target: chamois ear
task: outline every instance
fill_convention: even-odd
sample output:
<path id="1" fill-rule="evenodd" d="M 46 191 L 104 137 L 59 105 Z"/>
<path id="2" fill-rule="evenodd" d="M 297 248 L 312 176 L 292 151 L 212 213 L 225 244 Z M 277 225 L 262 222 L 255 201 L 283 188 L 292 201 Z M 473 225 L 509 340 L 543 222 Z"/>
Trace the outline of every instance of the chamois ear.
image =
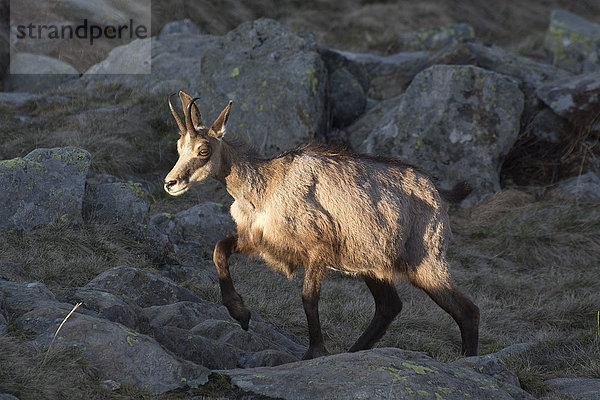
<path id="1" fill-rule="evenodd" d="M 226 128 L 226 124 L 228 119 L 230 110 L 232 103 L 231 99 L 228 104 L 225 108 L 221 113 L 212 126 L 209 130 L 209 135 L 210 135 L 220 140 L 224 136 Z"/>
<path id="2" fill-rule="evenodd" d="M 198 130 L 203 124 L 200 112 L 197 106 L 193 104 L 190 111 L 191 117 L 192 122 L 195 129 Z M 179 94 L 184 112 L 187 110 L 189 103 L 194 99 L 183 91 L 179 91 Z"/>

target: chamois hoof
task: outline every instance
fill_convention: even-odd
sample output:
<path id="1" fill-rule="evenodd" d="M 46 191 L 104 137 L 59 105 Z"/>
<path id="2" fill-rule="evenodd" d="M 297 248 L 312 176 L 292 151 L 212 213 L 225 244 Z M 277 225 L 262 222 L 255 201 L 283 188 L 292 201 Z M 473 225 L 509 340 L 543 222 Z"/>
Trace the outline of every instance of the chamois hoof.
<path id="1" fill-rule="evenodd" d="M 307 360 L 324 356 L 329 354 L 325 347 L 321 345 L 322 346 L 319 346 L 309 347 L 305 353 L 302 358 L 302 360 Z"/>
<path id="2" fill-rule="evenodd" d="M 250 311 L 244 306 L 236 305 L 238 306 L 227 307 L 230 314 L 235 320 L 239 322 L 240 326 L 247 331 L 249 328 L 249 323 L 251 315 Z"/>

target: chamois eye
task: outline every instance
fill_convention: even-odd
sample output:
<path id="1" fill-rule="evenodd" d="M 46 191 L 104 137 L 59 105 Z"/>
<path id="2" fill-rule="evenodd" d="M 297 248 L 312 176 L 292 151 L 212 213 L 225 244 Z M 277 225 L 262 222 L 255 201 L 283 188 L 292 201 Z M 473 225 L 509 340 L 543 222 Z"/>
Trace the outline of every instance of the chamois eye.
<path id="1" fill-rule="evenodd" d="M 200 148 L 198 151 L 198 156 L 203 157 L 208 157 L 210 154 L 210 148 L 206 147 L 207 148 Z"/>

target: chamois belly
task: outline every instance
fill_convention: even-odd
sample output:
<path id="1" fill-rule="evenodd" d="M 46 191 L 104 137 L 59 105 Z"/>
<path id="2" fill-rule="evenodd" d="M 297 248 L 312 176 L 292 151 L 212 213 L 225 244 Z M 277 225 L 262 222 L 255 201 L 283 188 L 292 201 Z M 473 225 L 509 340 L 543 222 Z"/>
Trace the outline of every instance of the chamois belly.
<path id="1" fill-rule="evenodd" d="M 291 277 L 297 269 L 312 265 L 316 265 L 352 275 L 366 274 L 382 279 L 391 279 L 394 274 L 394 265 L 398 255 L 395 249 L 397 238 L 384 236 L 388 234 L 396 235 L 400 232 L 381 231 L 358 229 L 353 224 L 364 224 L 360 221 L 337 220 L 322 212 L 303 213 L 297 212 L 294 217 L 283 220 L 277 220 L 278 213 L 269 214 L 261 212 L 243 213 L 241 209 L 232 207 L 232 214 L 238 226 L 238 247 L 241 252 L 261 257 L 274 269 Z"/>

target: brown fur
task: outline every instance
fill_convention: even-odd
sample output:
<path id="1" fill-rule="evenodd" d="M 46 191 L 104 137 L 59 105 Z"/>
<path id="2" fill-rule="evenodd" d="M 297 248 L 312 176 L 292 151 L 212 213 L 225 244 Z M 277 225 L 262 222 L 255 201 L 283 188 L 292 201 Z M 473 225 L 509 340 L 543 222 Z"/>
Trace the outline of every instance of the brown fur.
<path id="1" fill-rule="evenodd" d="M 233 286 L 227 267 L 227 257 L 233 252 L 241 252 L 262 257 L 270 266 L 291 277 L 298 268 L 304 268 L 303 304 L 308 318 L 310 346 L 304 358 L 311 358 L 325 353 L 318 317 L 318 302 L 320 282 L 326 268 L 364 277 L 375 299 L 376 312 L 370 326 L 349 351 L 373 347 L 402 306 L 393 286 L 395 278 L 404 278 L 424 290 L 458 322 L 463 339 L 463 352 L 469 355 L 477 354 L 478 308 L 454 287 L 450 278 L 445 253 L 451 233 L 445 204 L 439 191 L 425 172 L 397 160 L 358 155 L 313 144 L 287 152 L 268 160 L 256 159 L 238 151 L 215 133 L 218 128 L 196 132 L 183 133 L 178 144 L 180 159 L 166 179 L 166 191 L 179 194 L 195 181 L 200 181 L 210 176 L 222 182 L 235 200 L 231 207 L 231 213 L 237 225 L 237 235 L 219 243 L 215 249 L 215 262 L 219 275 L 224 302 L 233 316 L 247 329 L 249 313 Z M 444 197 L 456 201 L 468 193 L 468 185 L 462 183 L 443 193 Z M 192 156 L 198 147 L 211 147 L 211 158 L 199 160 Z"/>

